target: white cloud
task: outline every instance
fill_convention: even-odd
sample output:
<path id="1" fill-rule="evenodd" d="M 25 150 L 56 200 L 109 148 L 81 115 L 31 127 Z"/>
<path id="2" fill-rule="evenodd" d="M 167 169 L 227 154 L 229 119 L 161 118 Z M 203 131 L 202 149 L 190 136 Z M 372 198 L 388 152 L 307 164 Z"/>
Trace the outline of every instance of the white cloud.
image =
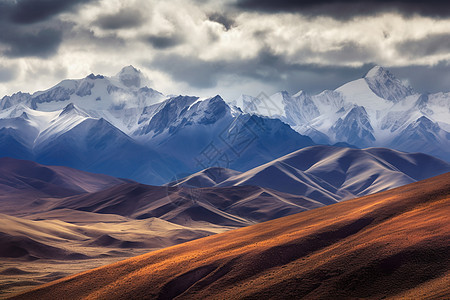
<path id="1" fill-rule="evenodd" d="M 156 89 L 166 93 L 195 94 L 205 96 L 220 93 L 234 98 L 239 92 L 252 93 L 261 88 L 272 90 L 295 71 L 296 66 L 315 65 L 326 68 L 356 68 L 375 63 L 389 67 L 422 66 L 431 66 L 450 61 L 450 50 L 419 55 L 402 53 L 399 46 L 406 41 L 426 42 L 427 37 L 434 34 L 450 35 L 450 20 L 445 18 L 436 19 L 416 15 L 407 17 L 390 13 L 339 20 L 324 16 L 313 17 L 287 13 L 269 14 L 242 12 L 229 8 L 226 3 L 215 1 L 153 1 L 135 0 L 131 1 L 104 0 L 83 6 L 77 11 L 72 11 L 59 16 L 63 24 L 74 24 L 64 31 L 63 41 L 56 54 L 49 58 L 0 58 L 0 65 L 14 65 L 20 68 L 14 81 L 0 82 L 0 94 L 10 94 L 19 90 L 30 91 L 48 88 L 64 77 L 81 78 L 92 72 L 110 75 L 117 73 L 122 66 L 133 64 L 147 74 Z M 166 60 L 166 65 L 158 63 L 159 57 L 177 57 L 176 63 L 194 61 L 203 62 L 205 73 L 210 66 L 215 73 L 210 85 L 201 87 L 190 84 L 188 80 L 181 80 L 172 73 L 181 69 L 172 65 L 176 61 Z M 129 22 L 129 14 L 123 20 L 123 28 L 116 24 L 101 27 L 98 17 L 113 16 L 122 12 L 136 12 L 137 22 Z M 219 22 L 211 21 L 208 16 L 218 12 L 233 20 L 233 26 L 227 28 Z M 249 70 L 243 73 L 241 66 L 246 66 Z M 261 58 L 262 53 L 269 54 L 268 58 Z M 270 72 L 277 72 L 279 76 L 271 76 Z M 248 62 L 259 63 L 252 66 Z M 264 63 L 270 64 L 266 69 Z M 300 81 L 298 89 L 302 88 Z"/>

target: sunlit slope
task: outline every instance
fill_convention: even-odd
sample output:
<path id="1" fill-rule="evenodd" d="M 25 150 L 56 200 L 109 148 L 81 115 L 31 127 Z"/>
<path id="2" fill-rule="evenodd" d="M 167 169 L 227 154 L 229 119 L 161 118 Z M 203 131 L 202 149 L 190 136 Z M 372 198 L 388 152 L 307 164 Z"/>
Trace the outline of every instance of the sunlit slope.
<path id="1" fill-rule="evenodd" d="M 225 299 L 246 298 L 257 299 L 266 298 L 285 299 L 291 297 L 326 298 L 347 297 L 389 298 L 394 297 L 448 297 L 450 293 L 450 221 L 450 172 L 443 175 L 380 193 L 336 204 L 186 243 L 140 256 L 53 282 L 21 295 L 16 299 L 113 299 L 160 298 L 200 299 L 205 297 Z"/>

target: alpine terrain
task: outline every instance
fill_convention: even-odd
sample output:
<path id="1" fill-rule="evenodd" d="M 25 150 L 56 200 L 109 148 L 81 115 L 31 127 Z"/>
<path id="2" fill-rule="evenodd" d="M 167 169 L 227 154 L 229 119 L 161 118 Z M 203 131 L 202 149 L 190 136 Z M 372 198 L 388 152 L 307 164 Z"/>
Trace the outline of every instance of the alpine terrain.
<path id="1" fill-rule="evenodd" d="M 423 152 L 450 161 L 450 93 L 421 94 L 416 92 L 397 78 L 390 72 L 379 66 L 375 66 L 363 78 L 347 83 L 334 90 L 326 90 L 314 96 L 302 91 L 292 95 L 284 91 L 268 97 L 263 94 L 256 98 L 244 95 L 232 102 L 246 112 L 277 118 L 288 124 L 298 132 L 312 138 L 318 144 L 331 144 L 342 142 L 361 148 L 372 147 L 384 147 L 411 152 Z"/>
<path id="2" fill-rule="evenodd" d="M 292 96 L 284 91 L 269 97 L 242 96 L 234 101 L 226 101 L 219 96 L 203 99 L 191 96 L 167 96 L 145 85 L 149 80 L 138 70 L 129 65 L 112 77 L 92 74 L 80 80 L 65 80 L 50 89 L 30 94 L 20 92 L 0 99 L 0 156 L 33 160 L 44 164 L 59 165 L 130 179 L 149 184 L 165 184 L 210 167 L 228 168 L 244 172 L 299 149 L 316 144 L 334 144 L 361 148 L 372 147 L 384 147 L 411 152 L 423 152 L 448 161 L 450 157 L 450 124 L 450 97 L 449 93 L 417 94 L 382 67 L 375 67 L 363 78 L 346 84 L 333 91 L 325 91 L 315 96 L 300 92 Z"/>

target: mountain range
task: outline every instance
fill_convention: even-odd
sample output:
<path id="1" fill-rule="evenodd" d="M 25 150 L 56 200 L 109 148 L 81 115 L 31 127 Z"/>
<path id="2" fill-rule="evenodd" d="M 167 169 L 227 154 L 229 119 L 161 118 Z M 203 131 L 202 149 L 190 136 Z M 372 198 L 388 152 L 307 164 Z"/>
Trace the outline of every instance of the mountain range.
<path id="1" fill-rule="evenodd" d="M 389 71 L 377 65 L 369 71 L 364 77 L 347 83 L 334 90 L 326 90 L 316 95 L 301 91 L 293 95 L 283 91 L 270 96 L 262 94 L 257 97 L 243 95 L 232 103 L 248 113 L 253 113 L 279 119 L 288 124 L 299 133 L 310 137 L 318 144 L 331 144 L 342 142 L 361 148 L 372 147 L 383 147 L 411 152 L 421 152 L 436 156 L 449 161 L 450 131 L 450 93 L 419 93 L 398 79 Z"/>
<path id="2" fill-rule="evenodd" d="M 50 89 L 29 94 L 20 92 L 0 99 L 0 156 L 32 160 L 43 164 L 66 166 L 90 172 L 107 174 L 114 177 L 127 178 L 146 184 L 162 185 L 210 167 L 227 168 L 241 172 L 245 172 L 302 148 L 318 144 L 332 144 L 362 148 L 375 146 L 429 154 L 450 161 L 449 143 L 450 95 L 446 93 L 424 95 L 416 93 L 381 67 L 374 67 L 364 78 L 348 83 L 333 91 L 325 91 L 317 96 L 301 92 L 291 96 L 284 91 L 269 97 L 242 96 L 234 101 L 226 101 L 219 96 L 203 99 L 190 96 L 167 96 L 145 85 L 149 80 L 138 70 L 129 65 L 112 77 L 92 74 L 80 80 L 65 80 Z"/>
<path id="3" fill-rule="evenodd" d="M 179 177 L 214 165 L 245 170 L 300 148 L 314 144 L 310 138 L 301 135 L 279 120 L 246 114 L 229 106 L 219 95 L 205 100 L 188 96 L 166 97 L 154 90 L 140 86 L 145 79 L 141 72 L 130 66 L 125 68 L 118 75 L 111 77 L 90 75 L 80 80 L 66 80 L 46 91 L 29 94 L 18 93 L 0 100 L 0 156 L 8 156 L 21 159 L 29 159 L 46 164 L 67 166 L 87 171 L 106 174 L 152 184 L 162 184 Z"/>

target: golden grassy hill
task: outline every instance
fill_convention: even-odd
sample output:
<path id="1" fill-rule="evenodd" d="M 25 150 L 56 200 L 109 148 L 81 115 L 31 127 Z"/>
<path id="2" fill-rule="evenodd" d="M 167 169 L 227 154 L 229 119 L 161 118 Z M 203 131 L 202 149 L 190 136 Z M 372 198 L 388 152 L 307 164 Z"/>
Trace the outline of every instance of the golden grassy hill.
<path id="1" fill-rule="evenodd" d="M 369 297 L 379 299 L 384 297 L 413 299 L 450 298 L 450 172 L 436 177 L 384 192 L 352 200 L 204 238 L 146 254 L 55 281 L 15 297 L 19 299 L 169 299 L 177 297 L 181 299 L 234 299 L 238 298 L 255 299 L 282 299 L 307 297 L 308 299 Z"/>

